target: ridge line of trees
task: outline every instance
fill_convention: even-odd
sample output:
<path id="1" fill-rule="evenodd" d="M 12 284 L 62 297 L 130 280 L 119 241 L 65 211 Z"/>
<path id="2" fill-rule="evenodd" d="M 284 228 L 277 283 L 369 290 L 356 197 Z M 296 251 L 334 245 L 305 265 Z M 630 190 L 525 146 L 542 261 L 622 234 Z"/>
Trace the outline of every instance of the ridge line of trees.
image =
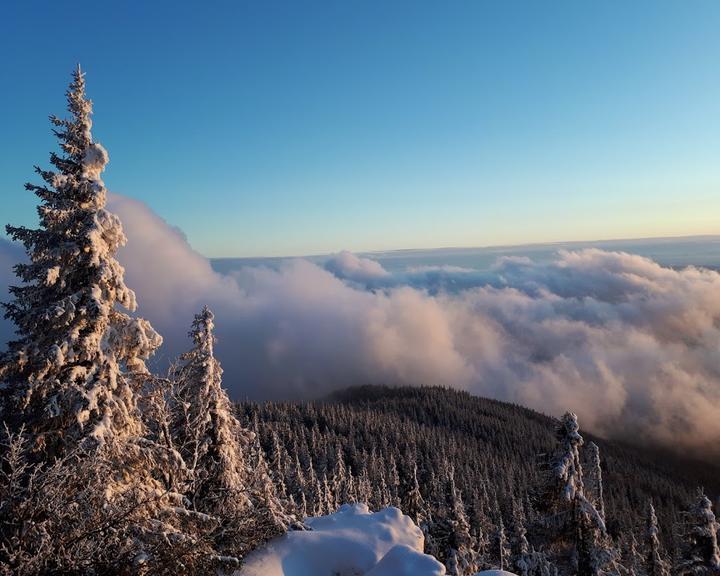
<path id="1" fill-rule="evenodd" d="M 545 435 L 545 421 L 510 405 L 483 399 L 469 399 L 464 393 L 438 388 L 396 389 L 379 386 L 354 388 L 323 401 L 299 403 L 275 402 L 238 404 L 238 412 L 249 428 L 256 431 L 272 469 L 278 492 L 287 495 L 299 516 L 331 513 L 340 503 L 364 502 L 373 510 L 395 505 L 412 518 L 425 534 L 425 551 L 443 562 L 450 576 L 467 576 L 484 569 L 505 569 L 523 576 L 670 575 L 717 574 L 717 524 L 705 494 L 671 488 L 666 477 L 640 475 L 648 470 L 629 467 L 621 472 L 640 473 L 620 486 L 610 484 L 611 507 L 608 503 L 599 446 L 593 442 L 584 443 L 575 414 L 569 413 L 556 422 L 555 436 Z M 650 497 L 661 499 L 668 530 L 662 532 Z M 689 502 L 688 511 L 675 516 L 675 506 Z M 652 489 L 627 492 L 634 482 Z"/>

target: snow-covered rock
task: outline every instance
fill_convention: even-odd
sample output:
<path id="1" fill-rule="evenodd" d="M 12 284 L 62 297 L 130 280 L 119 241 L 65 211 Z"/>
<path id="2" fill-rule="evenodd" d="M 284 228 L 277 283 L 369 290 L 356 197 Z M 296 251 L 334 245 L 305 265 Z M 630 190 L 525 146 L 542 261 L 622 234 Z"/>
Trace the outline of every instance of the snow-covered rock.
<path id="1" fill-rule="evenodd" d="M 518 576 L 513 573 L 502 570 L 488 570 L 486 571 L 482 571 L 475 574 L 475 576 Z"/>
<path id="2" fill-rule="evenodd" d="M 291 532 L 272 541 L 249 556 L 238 576 L 443 576 L 446 570 L 438 561 L 422 552 L 424 541 L 422 532 L 409 517 L 396 508 L 388 508 L 372 514 L 365 504 L 343 505 L 335 514 L 307 519 L 306 523 L 312 530 Z"/>

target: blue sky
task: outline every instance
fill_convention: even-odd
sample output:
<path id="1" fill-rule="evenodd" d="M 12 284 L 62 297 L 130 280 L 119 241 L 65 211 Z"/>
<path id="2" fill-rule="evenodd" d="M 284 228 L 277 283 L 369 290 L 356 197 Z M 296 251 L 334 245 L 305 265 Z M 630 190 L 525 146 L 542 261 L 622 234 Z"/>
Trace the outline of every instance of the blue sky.
<path id="1" fill-rule="evenodd" d="M 183 229 L 194 247 L 207 256 L 283 255 L 421 247 L 461 246 L 720 233 L 720 3 L 711 1 L 643 2 L 401 1 L 385 0 L 174 2 L 121 0 L 64 2 L 9 0 L 0 4 L 0 68 L 4 142 L 0 159 L 3 222 L 33 224 L 35 199 L 21 187 L 54 146 L 46 115 L 64 112 L 63 93 L 75 63 L 82 62 L 95 108 L 95 136 L 111 153 L 105 180 L 110 190 L 143 200 L 170 223 Z"/>

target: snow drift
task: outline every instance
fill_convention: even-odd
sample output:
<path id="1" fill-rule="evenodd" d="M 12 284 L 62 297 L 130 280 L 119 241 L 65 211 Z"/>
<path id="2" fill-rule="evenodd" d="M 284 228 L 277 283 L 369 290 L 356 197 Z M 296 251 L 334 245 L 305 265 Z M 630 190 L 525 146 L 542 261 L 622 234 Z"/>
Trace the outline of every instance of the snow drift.
<path id="1" fill-rule="evenodd" d="M 313 530 L 290 532 L 249 555 L 239 576 L 441 576 L 446 573 L 443 565 L 430 556 L 423 554 L 423 535 L 419 528 L 396 508 L 389 508 L 372 514 L 364 504 L 342 505 L 336 513 L 325 516 L 307 519 L 307 523 Z"/>
<path id="2" fill-rule="evenodd" d="M 526 258 L 501 258 L 490 272 L 449 267 L 416 268 L 390 273 L 374 260 L 342 252 L 322 266 L 305 259 L 289 260 L 277 268 L 247 266 L 232 274 L 215 273 L 208 260 L 192 250 L 184 236 L 138 201 L 114 195 L 109 208 L 121 217 L 129 242 L 118 257 L 127 268 L 127 284 L 137 292 L 140 310 L 166 339 L 157 366 L 163 366 L 186 346 L 186 324 L 204 303 L 217 311 L 218 355 L 225 369 L 225 382 L 235 398 L 268 399 L 316 397 L 353 384 L 447 385 L 481 395 L 526 405 L 557 416 L 571 406 L 591 430 L 614 438 L 646 439 L 684 449 L 716 451 L 720 425 L 720 273 L 699 268 L 669 269 L 640 256 L 594 249 L 558 253 L 553 262 L 535 262 Z"/>

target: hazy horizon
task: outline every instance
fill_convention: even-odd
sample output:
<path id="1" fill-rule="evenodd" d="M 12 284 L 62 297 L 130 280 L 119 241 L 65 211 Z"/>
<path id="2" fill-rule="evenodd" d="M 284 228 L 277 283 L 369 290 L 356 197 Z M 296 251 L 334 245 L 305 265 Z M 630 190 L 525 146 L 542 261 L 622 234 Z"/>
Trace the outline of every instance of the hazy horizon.
<path id="1" fill-rule="evenodd" d="M 613 238 L 586 240 L 566 240 L 512 244 L 500 244 L 465 246 L 451 246 L 408 248 L 391 248 L 380 250 L 366 250 L 352 251 L 357 255 L 380 259 L 391 259 L 414 255 L 465 253 L 478 251 L 497 253 L 505 252 L 510 253 L 534 252 L 547 249 L 571 249 L 575 247 L 596 247 L 603 246 L 623 251 L 630 251 L 653 258 L 655 254 L 662 259 L 664 251 L 663 246 L 680 244 L 684 245 L 693 244 L 698 245 L 720 243 L 720 234 L 698 234 L 694 235 Z M 220 263 L 227 261 L 248 262 L 281 260 L 299 258 L 322 259 L 344 251 L 344 247 L 335 250 L 319 253 L 305 253 L 273 255 L 241 256 L 243 255 L 206 256 L 210 261 Z M 713 252 L 709 254 L 699 253 L 688 254 L 684 259 L 681 254 L 675 254 L 678 265 L 682 265 L 686 259 L 688 265 L 706 266 L 715 267 L 720 260 L 720 256 Z M 660 263 L 668 263 L 665 259 Z"/>

